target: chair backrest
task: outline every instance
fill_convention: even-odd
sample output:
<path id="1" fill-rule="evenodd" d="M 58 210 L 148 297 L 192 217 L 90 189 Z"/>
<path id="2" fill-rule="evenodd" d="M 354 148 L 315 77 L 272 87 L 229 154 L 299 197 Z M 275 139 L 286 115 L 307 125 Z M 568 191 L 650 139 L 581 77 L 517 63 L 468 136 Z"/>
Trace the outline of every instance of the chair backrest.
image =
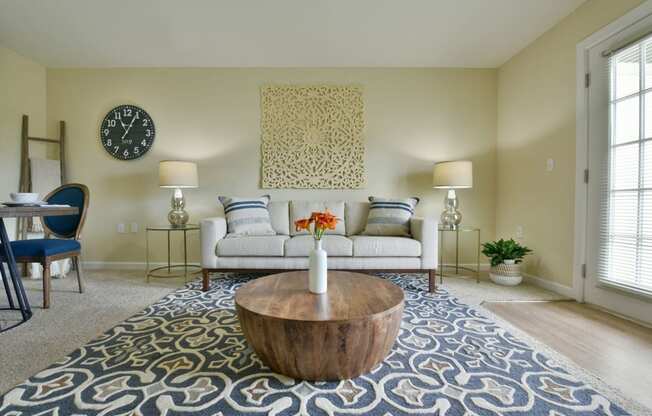
<path id="1" fill-rule="evenodd" d="M 79 239 L 85 220 L 89 202 L 89 190 L 84 184 L 66 184 L 54 190 L 44 198 L 50 204 L 68 205 L 79 208 L 79 212 L 77 215 L 57 216 L 44 217 L 42 220 L 46 232 L 53 235 L 58 238 L 70 238 Z"/>

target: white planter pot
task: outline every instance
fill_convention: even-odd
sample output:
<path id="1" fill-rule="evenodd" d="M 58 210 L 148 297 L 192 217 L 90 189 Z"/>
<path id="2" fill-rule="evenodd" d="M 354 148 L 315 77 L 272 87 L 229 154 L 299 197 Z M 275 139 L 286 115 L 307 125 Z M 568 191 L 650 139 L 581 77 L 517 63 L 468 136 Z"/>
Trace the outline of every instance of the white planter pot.
<path id="1" fill-rule="evenodd" d="M 506 260 L 505 262 L 491 268 L 489 275 L 491 280 L 495 283 L 501 285 L 510 286 L 514 286 L 520 284 L 523 280 L 520 269 L 520 264 L 516 264 L 514 260 Z"/>
<path id="2" fill-rule="evenodd" d="M 313 251 L 311 251 L 309 258 L 309 291 L 316 294 L 321 294 L 327 292 L 327 253 L 322 248 L 322 240 L 315 240 L 315 246 Z"/>

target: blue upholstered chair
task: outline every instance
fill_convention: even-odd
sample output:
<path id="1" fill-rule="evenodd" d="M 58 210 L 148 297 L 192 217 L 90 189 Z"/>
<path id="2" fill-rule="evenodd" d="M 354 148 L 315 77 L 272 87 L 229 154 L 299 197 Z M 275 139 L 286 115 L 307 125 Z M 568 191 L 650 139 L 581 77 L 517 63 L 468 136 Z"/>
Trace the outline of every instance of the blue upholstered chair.
<path id="1" fill-rule="evenodd" d="M 51 283 L 50 264 L 54 261 L 71 258 L 76 270 L 79 288 L 79 292 L 84 293 L 80 258 L 81 254 L 80 236 L 87 212 L 89 200 L 89 192 L 87 186 L 80 184 L 67 184 L 56 189 L 46 196 L 45 200 L 50 204 L 59 205 L 67 205 L 78 207 L 79 211 L 78 215 L 58 216 L 51 216 L 41 218 L 46 238 L 12 241 L 11 245 L 17 263 L 40 263 L 43 268 L 43 308 L 49 308 L 50 302 L 50 287 Z"/>

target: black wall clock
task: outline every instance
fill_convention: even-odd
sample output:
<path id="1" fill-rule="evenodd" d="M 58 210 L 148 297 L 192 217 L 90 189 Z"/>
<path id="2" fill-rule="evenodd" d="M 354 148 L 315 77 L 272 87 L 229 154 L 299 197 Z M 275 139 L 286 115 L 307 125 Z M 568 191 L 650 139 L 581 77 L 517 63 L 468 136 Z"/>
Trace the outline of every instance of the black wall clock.
<path id="1" fill-rule="evenodd" d="M 109 154 L 118 159 L 123 160 L 131 160 L 139 158 L 149 151 L 153 144 L 155 136 L 155 127 L 151 118 L 147 112 L 137 106 L 131 105 L 121 105 L 109 111 L 104 118 L 100 127 L 100 138 L 104 148 Z"/>

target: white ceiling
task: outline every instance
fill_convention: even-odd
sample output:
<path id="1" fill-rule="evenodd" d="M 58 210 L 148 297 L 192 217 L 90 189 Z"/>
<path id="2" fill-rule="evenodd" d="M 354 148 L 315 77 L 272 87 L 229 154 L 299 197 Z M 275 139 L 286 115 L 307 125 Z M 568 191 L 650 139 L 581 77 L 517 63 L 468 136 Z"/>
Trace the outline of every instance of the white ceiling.
<path id="1" fill-rule="evenodd" d="M 230 67 L 401 66 L 478 67 L 497 67 L 579 6 L 584 0 L 107 0 L 0 0 L 0 43 L 49 67 Z"/>

